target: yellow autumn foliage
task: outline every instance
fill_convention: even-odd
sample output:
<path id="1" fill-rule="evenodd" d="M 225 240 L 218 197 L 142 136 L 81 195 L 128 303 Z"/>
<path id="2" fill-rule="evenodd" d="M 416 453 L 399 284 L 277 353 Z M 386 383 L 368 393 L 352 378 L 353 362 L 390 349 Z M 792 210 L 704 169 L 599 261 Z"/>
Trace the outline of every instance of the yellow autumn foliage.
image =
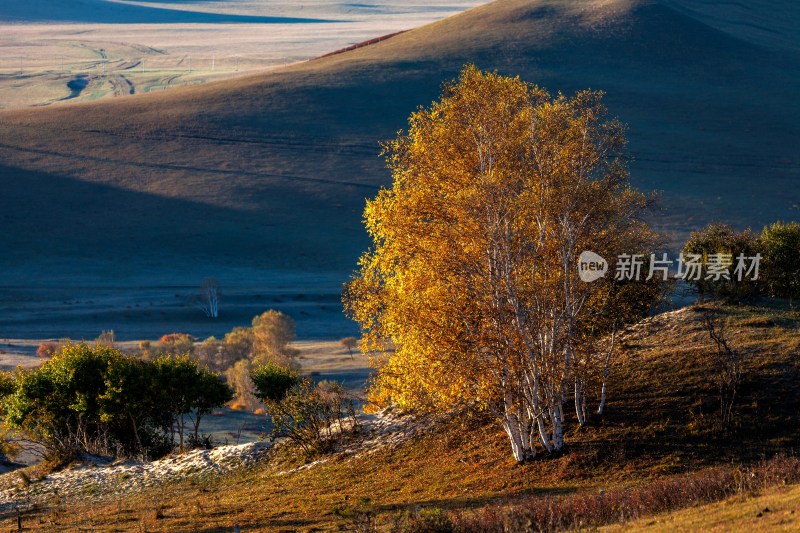
<path id="1" fill-rule="evenodd" d="M 624 152 L 624 125 L 607 117 L 598 92 L 582 91 L 573 97 L 551 96 L 543 89 L 514 78 L 466 67 L 456 81 L 446 86 L 440 100 L 411 114 L 408 130 L 384 146 L 394 185 L 367 203 L 363 219 L 374 246 L 360 258 L 358 273 L 345 289 L 345 310 L 364 328 L 362 350 L 378 355 L 393 347 L 391 357 L 377 359 L 378 372 L 371 389 L 371 401 L 381 404 L 392 403 L 406 409 L 440 410 L 467 403 L 514 417 L 526 415 L 525 431 L 532 433 L 534 420 L 543 423 L 556 414 L 554 405 L 563 403 L 566 384 L 575 378 L 575 370 L 590 359 L 592 341 L 609 328 L 611 314 L 620 314 L 618 293 L 635 294 L 635 306 L 626 300 L 626 309 L 639 309 L 654 297 L 655 291 L 619 291 L 611 276 L 590 284 L 577 281 L 576 256 L 586 249 L 610 258 L 621 252 L 648 253 L 658 239 L 638 215 L 647 205 L 647 197 L 630 188 Z"/>

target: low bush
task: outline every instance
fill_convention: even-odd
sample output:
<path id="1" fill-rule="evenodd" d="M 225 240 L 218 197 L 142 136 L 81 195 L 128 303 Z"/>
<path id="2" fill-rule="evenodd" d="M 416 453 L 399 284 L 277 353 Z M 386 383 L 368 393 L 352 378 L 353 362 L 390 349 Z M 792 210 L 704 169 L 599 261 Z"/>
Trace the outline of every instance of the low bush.
<path id="1" fill-rule="evenodd" d="M 326 381 L 316 384 L 309 378 L 302 379 L 291 369 L 272 362 L 267 362 L 253 370 L 251 374 L 256 396 L 265 404 L 273 422 L 272 439 L 287 438 L 301 450 L 304 456 L 308 458 L 331 451 L 346 437 L 349 432 L 359 430 L 353 400 L 339 383 Z"/>
<path id="2" fill-rule="evenodd" d="M 698 255 L 703 265 L 708 266 L 714 256 L 720 258 L 721 263 L 723 257 L 730 260 L 727 277 L 722 275 L 718 279 L 714 276 L 709 277 L 707 268 L 703 268 L 699 279 L 691 279 L 691 273 L 689 282 L 699 292 L 701 296 L 708 295 L 736 302 L 745 300 L 755 296 L 759 293 L 760 285 L 759 281 L 763 280 L 763 272 L 759 272 L 759 279 L 752 281 L 753 273 L 748 276 L 742 275 L 741 281 L 734 271 L 737 266 L 737 257 L 742 254 L 746 257 L 754 257 L 761 252 L 761 244 L 759 238 L 748 229 L 742 232 L 736 232 L 730 226 L 723 224 L 710 224 L 706 228 L 692 233 L 682 250 L 687 259 L 692 255 Z"/>
<path id="3" fill-rule="evenodd" d="M 170 333 L 162 336 L 156 345 L 150 348 L 152 356 L 162 356 L 171 354 L 192 355 L 194 348 L 195 338 L 189 334 L 183 333 Z"/>
<path id="4" fill-rule="evenodd" d="M 158 457 L 174 448 L 176 433 L 182 448 L 185 427 L 190 427 L 195 440 L 199 440 L 199 422 L 204 414 L 230 400 L 231 392 L 218 376 L 185 357 L 163 357 L 150 362 L 124 355 L 112 346 L 66 345 L 37 369 L 18 371 L 1 383 L 0 404 L 7 424 L 33 441 L 43 444 L 50 462 L 62 463 L 82 453 L 106 455 Z"/>
<path id="5" fill-rule="evenodd" d="M 785 223 L 777 222 L 763 229 L 761 237 L 761 243 L 764 256 L 764 266 L 765 284 L 770 295 L 789 299 L 791 307 L 800 294 L 800 225 L 796 222 Z"/>
<path id="6" fill-rule="evenodd" d="M 59 349 L 59 345 L 54 342 L 49 341 L 40 343 L 39 347 L 37 348 L 36 355 L 43 358 L 49 358 L 53 356 Z"/>

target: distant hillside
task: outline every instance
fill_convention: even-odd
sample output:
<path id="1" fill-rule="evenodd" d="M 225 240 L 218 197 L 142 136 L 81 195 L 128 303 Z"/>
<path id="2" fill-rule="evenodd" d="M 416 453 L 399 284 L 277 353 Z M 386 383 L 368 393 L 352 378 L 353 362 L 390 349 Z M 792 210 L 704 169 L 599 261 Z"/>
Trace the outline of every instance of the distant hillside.
<path id="1" fill-rule="evenodd" d="M 656 219 L 659 225 L 675 232 L 675 241 L 714 218 L 757 227 L 778 218 L 796 218 L 800 204 L 800 130 L 800 55 L 791 47 L 737 31 L 724 4 L 705 4 L 702 13 L 677 1 L 502 0 L 363 48 L 249 78 L 96 103 L 0 113 L 0 221 L 0 266 L 15 287 L 55 280 L 60 284 L 100 283 L 182 285 L 209 273 L 243 284 L 261 275 L 260 286 L 288 284 L 270 272 L 326 273 L 335 292 L 368 242 L 360 220 L 365 200 L 390 181 L 379 154 L 378 140 L 391 138 L 414 109 L 437 98 L 442 82 L 455 76 L 464 63 L 519 76 L 555 91 L 571 92 L 586 87 L 606 90 L 609 109 L 628 123 L 634 183 L 645 190 L 663 190 L 663 210 Z M 787 0 L 779 5 L 790 21 L 800 8 Z"/>
<path id="2" fill-rule="evenodd" d="M 110 0 L 70 0 L 66 1 L 46 0 L 29 0 L 24 2 L 12 1 L 0 3 L 0 22 L 12 22 L 109 23 L 114 24 L 177 23 L 283 23 L 322 22 L 322 19 L 293 17 L 275 17 L 229 13 L 224 8 L 217 12 L 204 9 L 196 10 L 197 4 L 183 1 L 175 1 L 127 3 Z"/>

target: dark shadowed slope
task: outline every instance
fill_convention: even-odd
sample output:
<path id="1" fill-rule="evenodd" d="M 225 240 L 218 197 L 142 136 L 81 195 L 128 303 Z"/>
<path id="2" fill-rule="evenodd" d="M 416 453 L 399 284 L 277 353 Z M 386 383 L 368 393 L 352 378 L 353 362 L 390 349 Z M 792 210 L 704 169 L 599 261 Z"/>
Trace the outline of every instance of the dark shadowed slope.
<path id="1" fill-rule="evenodd" d="M 607 90 L 610 109 L 629 124 L 634 180 L 639 187 L 665 191 L 660 223 L 681 235 L 717 217 L 757 227 L 776 218 L 796 217 L 800 205 L 799 56 L 789 48 L 743 38 L 709 21 L 716 13 L 708 8 L 700 21 L 691 11 L 660 2 L 610 1 L 606 2 L 511 0 L 491 4 L 358 50 L 305 63 L 278 72 L 245 79 L 85 105 L 0 113 L 0 186 L 14 193 L 3 208 L 0 247 L 11 252 L 0 257 L 0 266 L 16 284 L 37 284 L 57 274 L 68 282 L 71 271 L 58 271 L 61 260 L 81 265 L 81 274 L 100 281 L 121 274 L 164 283 L 187 283 L 208 272 L 221 277 L 235 267 L 250 274 L 283 271 L 328 273 L 343 281 L 367 242 L 359 219 L 365 200 L 389 181 L 376 141 L 393 136 L 413 109 L 436 98 L 442 81 L 454 77 L 466 61 L 539 83 L 554 92 L 590 88 Z M 87 244 L 86 228 L 96 228 L 109 237 Z M 137 204 L 144 197 L 161 206 L 144 213 Z M 103 190 L 118 204 L 98 202 L 93 190 Z M 266 273 L 258 283 L 279 283 Z M 781 5 L 794 13 L 798 9 L 788 0 Z M 39 199 L 63 190 L 47 203 Z M 184 258 L 178 262 L 162 261 L 163 257 Z"/>
<path id="2" fill-rule="evenodd" d="M 709 0 L 669 0 L 669 4 L 675 8 L 691 15 L 708 24 L 738 37 L 769 48 L 777 48 L 800 52 L 800 12 L 795 3 L 782 0 L 733 1 Z"/>

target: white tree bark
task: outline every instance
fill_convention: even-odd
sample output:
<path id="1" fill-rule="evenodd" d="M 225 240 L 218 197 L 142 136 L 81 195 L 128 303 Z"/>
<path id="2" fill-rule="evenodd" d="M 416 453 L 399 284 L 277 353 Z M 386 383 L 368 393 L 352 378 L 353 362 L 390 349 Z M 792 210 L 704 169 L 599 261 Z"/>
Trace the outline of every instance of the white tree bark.
<path id="1" fill-rule="evenodd" d="M 563 410 L 559 401 L 553 408 L 552 414 L 551 416 L 553 429 L 552 434 L 552 441 L 553 451 L 558 451 L 562 449 L 564 444 L 563 425 Z"/>
<path id="2" fill-rule="evenodd" d="M 586 421 L 585 410 L 585 400 L 583 394 L 583 386 L 582 381 L 576 374 L 574 386 L 574 392 L 575 396 L 574 400 L 577 419 L 580 426 L 584 426 Z"/>
<path id="3" fill-rule="evenodd" d="M 200 287 L 199 296 L 197 303 L 198 307 L 205 313 L 207 317 L 216 319 L 219 315 L 219 306 L 221 294 L 219 288 L 219 284 L 216 279 L 212 277 L 209 277 L 204 279 Z"/>
<path id="4" fill-rule="evenodd" d="M 610 345 L 606 357 L 603 370 L 603 377 L 600 400 L 598 411 L 598 415 L 603 415 L 606 402 L 607 383 L 609 374 L 610 364 L 614 348 L 617 331 L 617 323 L 615 320 L 612 330 Z"/>

